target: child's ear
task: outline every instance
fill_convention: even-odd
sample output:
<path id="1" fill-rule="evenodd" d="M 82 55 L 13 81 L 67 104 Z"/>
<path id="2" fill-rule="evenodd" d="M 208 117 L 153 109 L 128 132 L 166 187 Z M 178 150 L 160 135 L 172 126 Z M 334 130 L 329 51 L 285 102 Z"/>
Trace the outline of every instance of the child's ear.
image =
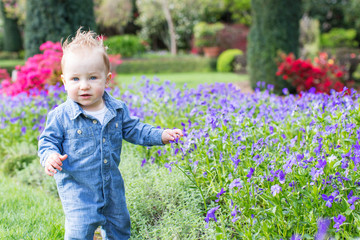
<path id="1" fill-rule="evenodd" d="M 110 72 L 109 72 L 106 79 L 106 86 L 107 88 L 109 84 L 112 77 L 112 73 Z"/>
<path id="2" fill-rule="evenodd" d="M 63 83 L 65 89 L 66 91 L 66 81 L 63 74 L 61 74 L 61 79 Z"/>

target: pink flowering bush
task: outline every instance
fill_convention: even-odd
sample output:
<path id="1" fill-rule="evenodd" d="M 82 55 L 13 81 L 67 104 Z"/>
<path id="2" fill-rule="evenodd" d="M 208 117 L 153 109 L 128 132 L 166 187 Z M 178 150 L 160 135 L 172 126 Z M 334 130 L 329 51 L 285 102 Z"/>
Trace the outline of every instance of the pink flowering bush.
<path id="1" fill-rule="evenodd" d="M 4 94 L 12 96 L 22 93 L 30 94 L 30 92 L 33 94 L 40 91 L 31 91 L 34 90 L 44 90 L 47 85 L 53 85 L 59 82 L 61 83 L 61 59 L 63 54 L 60 42 L 54 42 L 48 41 L 39 46 L 42 53 L 34 55 L 33 57 L 28 58 L 24 66 L 16 66 L 17 74 L 16 81 L 12 82 L 11 78 L 4 69 L 0 69 L 0 79 L 2 79 L 0 90 L 0 94 Z M 115 76 L 115 69 L 117 65 L 121 64 L 120 55 L 109 56 L 113 76 Z"/>

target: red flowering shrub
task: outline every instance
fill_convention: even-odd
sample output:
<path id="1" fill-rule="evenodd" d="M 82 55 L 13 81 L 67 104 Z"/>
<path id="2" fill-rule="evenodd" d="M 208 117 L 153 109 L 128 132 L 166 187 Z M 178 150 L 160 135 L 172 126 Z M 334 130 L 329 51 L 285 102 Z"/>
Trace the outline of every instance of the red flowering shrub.
<path id="1" fill-rule="evenodd" d="M 13 83 L 8 73 L 5 74 L 6 70 L 0 68 L 0 79 L 2 79 L 0 90 L 0 94 L 4 94 L 13 96 L 24 92 L 29 94 L 31 89 L 43 90 L 47 84 L 53 85 L 59 82 L 61 83 L 61 59 L 63 54 L 60 42 L 55 43 L 48 41 L 40 46 L 40 50 L 44 53 L 34 55 L 33 57 L 28 58 L 24 66 L 16 66 L 17 74 L 16 80 Z M 121 64 L 120 55 L 109 56 L 113 76 L 115 76 L 115 67 L 120 64 Z"/>
<path id="2" fill-rule="evenodd" d="M 329 95 L 331 89 L 338 91 L 342 91 L 345 85 L 344 76 L 344 72 L 341 67 L 335 64 L 334 59 L 328 57 L 327 53 L 320 53 L 319 56 L 314 59 L 314 64 L 309 59 L 305 60 L 301 59 L 296 59 L 293 53 L 287 54 L 281 54 L 280 56 L 282 60 L 278 65 L 277 76 L 282 76 L 283 79 L 291 82 L 291 84 L 295 87 L 297 92 L 305 91 L 309 90 L 314 87 L 317 93 L 328 93 Z"/>

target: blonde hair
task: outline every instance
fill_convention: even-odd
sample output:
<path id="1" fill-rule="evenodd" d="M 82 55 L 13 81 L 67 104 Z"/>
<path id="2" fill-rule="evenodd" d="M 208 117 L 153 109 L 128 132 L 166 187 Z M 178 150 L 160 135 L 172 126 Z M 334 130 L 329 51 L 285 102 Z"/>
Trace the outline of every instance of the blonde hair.
<path id="1" fill-rule="evenodd" d="M 62 44 L 63 56 L 61 62 L 61 66 L 63 70 L 65 56 L 68 52 L 74 51 L 73 50 L 86 47 L 92 49 L 99 49 L 102 53 L 104 62 L 107 72 L 110 72 L 110 65 L 109 58 L 107 54 L 107 47 L 104 46 L 102 36 L 99 36 L 94 32 L 90 30 L 88 31 L 83 31 L 81 26 L 77 31 L 75 37 L 70 38 L 72 39 L 67 38 Z"/>

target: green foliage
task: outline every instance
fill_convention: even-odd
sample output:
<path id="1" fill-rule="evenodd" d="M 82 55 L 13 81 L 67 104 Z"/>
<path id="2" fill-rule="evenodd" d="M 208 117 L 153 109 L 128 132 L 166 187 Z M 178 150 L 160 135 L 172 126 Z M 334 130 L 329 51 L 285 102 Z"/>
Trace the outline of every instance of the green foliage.
<path id="1" fill-rule="evenodd" d="M 244 25 L 250 26 L 251 24 L 251 0 L 224 0 L 227 9 L 231 12 L 232 18 L 233 21 L 239 23 L 246 24 Z"/>
<path id="2" fill-rule="evenodd" d="M 40 189 L 49 194 L 55 197 L 58 197 L 56 182 L 55 182 L 54 178 L 50 177 L 49 176 L 45 174 L 44 168 L 41 166 L 40 161 L 38 157 L 33 157 L 33 160 L 22 169 L 20 170 L 16 170 L 14 176 L 17 180 L 23 184 L 25 184 L 30 186 L 34 188 Z"/>
<path id="3" fill-rule="evenodd" d="M 25 28 L 25 43 L 26 57 L 29 57 L 39 52 L 39 46 L 46 41 L 50 41 L 57 42 L 75 33 L 77 29 L 82 25 L 86 31 L 87 29 L 95 30 L 95 22 L 93 6 L 93 0 L 76 1 L 66 0 L 61 1 L 53 0 L 27 0 L 26 9 L 26 15 L 32 17 L 27 17 Z"/>
<path id="4" fill-rule="evenodd" d="M 241 50 L 237 49 L 228 49 L 220 54 L 217 61 L 217 71 L 220 72 L 232 72 L 234 69 L 233 63 L 236 56 L 238 55 L 242 55 L 243 53 Z"/>
<path id="5" fill-rule="evenodd" d="M 15 18 L 11 18 L 6 14 L 3 1 L 0 1 L 1 15 L 3 23 L 3 28 L 4 32 L 3 39 L 3 49 L 6 51 L 19 52 L 22 48 L 22 40 L 19 28 L 17 23 L 17 19 Z"/>
<path id="6" fill-rule="evenodd" d="M 121 29 L 131 20 L 132 16 L 133 8 L 131 0 L 94 0 L 96 20 L 97 24 L 103 25 L 105 27 L 112 27 L 116 29 Z"/>
<path id="7" fill-rule="evenodd" d="M 200 57 L 184 57 L 178 56 L 180 57 L 161 58 L 147 59 L 140 59 L 123 61 L 121 65 L 118 66 L 117 71 L 119 73 L 164 73 L 187 72 L 207 72 L 215 70 L 216 66 L 216 60 Z"/>
<path id="8" fill-rule="evenodd" d="M 356 47 L 359 43 L 355 40 L 356 36 L 356 30 L 354 29 L 332 28 L 328 33 L 325 33 L 321 34 L 321 43 L 322 47 L 330 48 L 345 47 Z"/>
<path id="9" fill-rule="evenodd" d="M 255 88 L 257 82 L 262 81 L 275 86 L 275 92 L 280 93 L 282 89 L 286 87 L 291 89 L 289 84 L 275 75 L 277 67 L 276 60 L 279 50 L 287 53 L 294 52 L 297 56 L 298 52 L 299 42 L 299 22 L 301 15 L 300 9 L 301 5 L 301 1 L 295 1 L 290 4 L 288 0 L 271 0 L 264 4 L 264 2 L 260 0 L 252 0 L 252 24 L 248 38 L 248 47 L 247 54 L 250 79 L 252 87 Z"/>
<path id="10" fill-rule="evenodd" d="M 219 43 L 218 32 L 220 32 L 224 27 L 225 26 L 221 23 L 217 22 L 218 23 L 209 24 L 205 22 L 198 22 L 194 27 L 194 35 L 195 45 L 198 47 L 208 47 L 217 46 Z"/>
<path id="11" fill-rule="evenodd" d="M 46 192 L 18 183 L 15 179 L 7 177 L 0 173 L 0 239 L 46 239 L 59 240 L 64 238 L 64 221 L 65 221 L 60 201 L 53 196 L 49 196 Z"/>
<path id="12" fill-rule="evenodd" d="M 125 185 L 127 192 L 127 203 L 130 214 L 132 225 L 132 239 L 212 239 L 212 228 L 208 229 L 204 228 L 205 224 L 203 218 L 199 212 L 202 211 L 202 201 L 197 190 L 193 188 L 192 184 L 179 170 L 173 169 L 171 175 L 165 167 L 159 169 L 157 165 L 148 163 L 144 167 L 140 167 L 142 158 L 147 154 L 145 148 L 125 143 L 123 147 L 122 156 L 122 161 L 120 168 L 124 177 Z"/>
<path id="13" fill-rule="evenodd" d="M 347 26 L 344 20 L 344 9 L 349 8 L 349 0 L 331 0 L 333 1 L 325 0 L 304 0 L 302 5 L 303 11 L 311 17 L 320 20 L 321 32 L 326 32 L 333 28 L 350 27 L 351 25 Z M 300 10 L 300 5 L 299 8 Z"/>
<path id="14" fill-rule="evenodd" d="M 142 43 L 142 40 L 135 35 L 122 35 L 120 36 L 116 36 L 110 37 L 104 41 L 104 44 L 109 47 L 109 54 L 121 54 L 122 57 L 131 57 L 135 55 L 139 55 L 145 52 L 145 47 Z"/>
<path id="15" fill-rule="evenodd" d="M 192 31 L 195 24 L 205 17 L 207 11 L 213 12 L 212 9 L 221 8 L 221 3 L 217 1 L 207 0 L 167 0 L 168 3 L 171 7 L 170 11 L 172 19 L 173 20 L 176 34 L 176 39 L 178 48 L 183 49 L 189 48 L 193 33 Z M 141 26 L 141 37 L 147 41 L 155 47 L 156 45 L 155 41 L 159 40 L 170 49 L 170 43 L 167 24 L 162 9 L 161 0 L 137 0 L 136 4 L 138 8 L 140 16 L 137 18 L 136 23 Z"/>
<path id="16" fill-rule="evenodd" d="M 3 155 L 2 161 L 0 162 L 1 170 L 4 173 L 8 175 L 14 175 L 16 171 L 23 169 L 29 164 L 36 158 L 37 158 L 36 153 L 36 146 L 26 142 L 19 142 L 5 148 Z"/>
<path id="17" fill-rule="evenodd" d="M 349 4 L 350 6 L 344 8 L 345 12 L 345 21 L 351 26 L 352 26 L 357 29 L 358 34 L 360 34 L 360 20 L 359 16 L 360 8 L 360 1 L 356 0 L 349 0 Z"/>
<path id="18" fill-rule="evenodd" d="M 16 170 L 22 170 L 36 158 L 36 156 L 32 155 L 19 155 L 21 156 L 16 156 L 5 159 L 5 160 L 2 164 L 2 172 L 3 172 L 8 175 L 12 175 L 14 174 Z"/>

